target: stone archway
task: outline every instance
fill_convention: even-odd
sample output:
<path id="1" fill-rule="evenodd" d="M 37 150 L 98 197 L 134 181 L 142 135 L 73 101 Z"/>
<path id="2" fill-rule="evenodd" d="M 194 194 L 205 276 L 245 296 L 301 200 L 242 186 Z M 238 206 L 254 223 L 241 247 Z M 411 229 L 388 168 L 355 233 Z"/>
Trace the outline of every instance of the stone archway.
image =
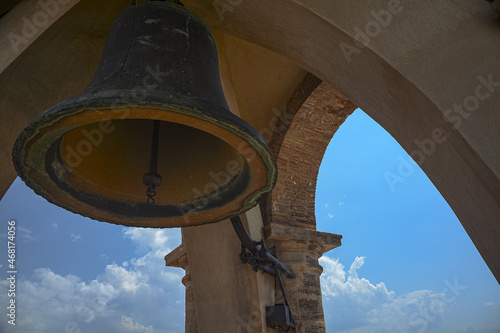
<path id="1" fill-rule="evenodd" d="M 305 0 L 282 0 L 272 1 L 236 1 L 222 13 L 211 4 L 193 1 L 190 5 L 213 26 L 225 32 L 266 47 L 291 59 L 345 95 L 381 125 L 418 163 L 452 208 L 495 277 L 500 281 L 500 253 L 497 241 L 500 237 L 500 162 L 498 129 L 500 96 L 500 60 L 494 56 L 500 52 L 500 36 L 495 13 L 486 2 L 444 1 L 432 5 L 407 1 L 390 3 L 396 7 L 390 9 L 384 1 L 363 1 L 345 4 L 333 4 L 327 0 L 312 2 Z M 381 13 L 388 13 L 385 23 L 380 21 Z"/>
<path id="2" fill-rule="evenodd" d="M 498 106 L 500 102 L 500 37 L 497 17 L 486 2 L 454 1 L 448 0 L 431 3 L 405 1 L 361 1 L 342 3 L 325 0 L 314 1 L 308 0 L 218 0 L 214 1 L 184 0 L 185 5 L 199 14 L 215 29 L 262 46 L 290 59 L 344 95 L 361 108 L 390 133 L 419 164 L 455 212 L 474 243 L 495 276 L 500 280 L 500 254 L 498 242 L 500 238 L 500 146 Z M 83 89 L 93 73 L 109 22 L 130 2 L 122 0 L 104 3 L 94 0 L 84 0 L 49 27 L 53 34 L 42 34 L 21 54 L 1 73 L 0 84 L 5 94 L 0 101 L 0 119 L 8 121 L 10 126 L 2 131 L 0 140 L 7 145 L 0 152 L 3 157 L 0 190 L 2 194 L 15 175 L 10 164 L 10 148 L 18 133 L 32 118 L 46 107 Z M 313 222 L 306 219 L 292 232 L 308 232 Z M 289 135 L 300 140 L 302 133 L 291 126 Z M 298 128 L 308 125 L 306 118 L 297 123 Z M 267 110 L 258 116 L 270 118 Z M 83 80 L 71 80 L 76 75 Z M 283 152 L 283 162 L 287 161 Z"/>
<path id="3" fill-rule="evenodd" d="M 496 55 L 500 53 L 500 37 L 496 14 L 487 2 L 454 1 L 448 0 L 431 4 L 408 1 L 392 2 L 363 0 L 355 3 L 332 3 L 327 0 L 316 1 L 302 0 L 205 1 L 185 0 L 185 4 L 203 17 L 213 28 L 265 47 L 289 58 L 346 96 L 379 123 L 419 164 L 452 208 L 496 278 L 500 280 L 500 253 L 497 241 L 500 237 L 500 137 L 498 133 L 500 94 L 500 61 Z M 23 60 L 32 63 L 25 76 L 40 80 L 31 87 L 38 95 L 20 101 L 25 107 L 25 112 L 16 116 L 15 126 L 6 129 L 2 139 L 9 148 L 19 131 L 40 111 L 64 97 L 73 95 L 85 86 L 85 82 L 73 82 L 57 91 L 46 86 L 44 69 L 44 60 L 52 57 L 42 53 L 29 54 L 24 52 L 2 73 L 9 92 L 25 89 L 24 80 L 14 74 Z M 78 23 L 63 17 L 51 26 L 66 27 L 58 36 L 67 35 L 74 43 L 68 44 L 69 48 L 52 59 L 60 64 L 65 62 L 85 78 L 89 78 L 98 56 L 85 54 L 89 47 L 93 50 L 103 42 L 103 34 L 111 18 L 129 3 L 121 0 L 106 6 L 109 14 L 89 15 L 97 22 L 90 27 L 89 20 Z M 15 176 L 9 163 L 3 163 L 0 193 L 4 192 Z M 56 47 L 57 41 L 41 34 L 30 46 Z M 82 33 L 81 28 L 70 30 L 67 26 L 89 26 L 80 40 L 91 44 L 82 46 L 72 34 Z M 83 1 L 67 12 L 92 9 L 92 1 Z M 5 104 L 2 111 L 9 120 L 12 106 Z M 0 151 L 8 162 L 10 148 Z M 72 76 L 61 72 L 59 78 Z M 64 66 L 55 66 L 64 71 Z M 75 53 L 81 60 L 75 60 Z"/>
<path id="4" fill-rule="evenodd" d="M 355 105 L 344 96 L 308 73 L 291 97 L 277 121 L 270 142 L 270 147 L 276 157 L 279 173 L 275 188 L 263 198 L 261 208 L 266 239 L 277 246 L 277 255 L 296 273 L 297 279 L 284 279 L 285 290 L 288 290 L 288 300 L 297 325 L 296 332 L 326 332 L 322 301 L 322 294 L 320 284 L 320 276 L 323 270 L 318 261 L 324 253 L 340 245 L 342 236 L 316 231 L 315 206 L 315 197 L 317 177 L 323 156 L 332 137 L 348 116 L 356 109 Z M 276 295 L 277 299 L 282 295 Z"/>
<path id="5" fill-rule="evenodd" d="M 270 141 L 270 147 L 277 160 L 279 174 L 276 186 L 265 198 L 262 203 L 263 220 L 265 224 L 274 223 L 315 230 L 316 226 L 315 213 L 315 197 L 317 174 L 326 149 L 336 131 L 349 115 L 355 110 L 356 106 L 344 96 L 324 83 L 318 84 L 318 80 L 309 74 L 303 81 L 290 101 L 279 119 L 275 132 Z M 296 105 L 301 93 L 310 93 L 297 110 Z M 279 130 L 285 126 L 287 130 Z M 314 86 L 314 90 L 310 91 Z"/>

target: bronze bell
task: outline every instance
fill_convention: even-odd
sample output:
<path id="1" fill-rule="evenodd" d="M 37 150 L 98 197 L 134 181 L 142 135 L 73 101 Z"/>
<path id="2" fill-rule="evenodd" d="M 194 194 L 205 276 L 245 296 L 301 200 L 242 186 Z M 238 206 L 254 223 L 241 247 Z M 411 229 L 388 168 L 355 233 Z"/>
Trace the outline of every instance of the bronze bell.
<path id="1" fill-rule="evenodd" d="M 13 150 L 14 165 L 19 175 L 29 187 L 49 201 L 70 211 L 98 220 L 129 226 L 152 227 L 178 227 L 214 222 L 239 214 L 255 206 L 259 197 L 273 188 L 277 175 L 274 158 L 262 138 L 250 125 L 230 112 L 221 87 L 215 40 L 208 26 L 199 17 L 183 7 L 172 3 L 152 1 L 131 7 L 121 13 L 111 26 L 97 72 L 83 94 L 63 101 L 41 113 L 19 136 Z"/>

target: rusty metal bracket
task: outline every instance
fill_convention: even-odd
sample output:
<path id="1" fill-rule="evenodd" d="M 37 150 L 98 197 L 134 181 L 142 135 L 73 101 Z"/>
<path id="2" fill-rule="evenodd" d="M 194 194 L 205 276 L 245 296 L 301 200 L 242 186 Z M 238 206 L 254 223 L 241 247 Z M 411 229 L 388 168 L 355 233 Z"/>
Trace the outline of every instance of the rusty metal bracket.
<path id="1" fill-rule="evenodd" d="M 266 246 L 264 240 L 258 242 L 253 240 L 243 225 L 239 216 L 235 216 L 230 219 L 232 223 L 233 227 L 241 242 L 242 247 L 240 255 L 240 260 L 244 263 L 250 263 L 255 271 L 262 270 L 274 276 L 276 275 L 276 268 L 285 273 L 288 277 L 293 279 L 296 278 L 295 273 L 276 257 L 276 250 L 275 246 L 269 249 Z"/>
<path id="2" fill-rule="evenodd" d="M 281 276 L 281 272 L 285 273 L 289 278 L 296 279 L 295 273 L 276 257 L 276 247 L 267 248 L 263 239 L 258 242 L 253 240 L 245 228 L 239 216 L 235 216 L 230 218 L 233 227 L 241 243 L 241 251 L 239 257 L 242 262 L 252 265 L 254 271 L 262 270 L 274 276 L 280 287 L 284 302 L 273 306 L 266 306 L 266 318 L 267 326 L 274 329 L 281 328 L 284 332 L 288 332 L 292 328 L 296 327 L 290 308 Z"/>

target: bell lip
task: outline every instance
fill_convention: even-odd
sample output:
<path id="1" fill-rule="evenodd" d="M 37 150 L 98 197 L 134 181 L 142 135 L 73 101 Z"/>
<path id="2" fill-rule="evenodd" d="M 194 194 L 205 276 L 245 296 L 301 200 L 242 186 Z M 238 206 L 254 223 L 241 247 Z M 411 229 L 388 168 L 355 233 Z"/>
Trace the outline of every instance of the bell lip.
<path id="1" fill-rule="evenodd" d="M 260 134 L 242 119 L 226 110 L 224 123 L 209 112 L 198 109 L 160 102 L 161 97 L 156 99 L 152 96 L 146 101 L 141 101 L 136 105 L 120 102 L 116 103 L 116 99 L 105 97 L 98 98 L 94 95 L 86 95 L 82 94 L 62 101 L 41 113 L 21 132 L 14 145 L 12 153 L 13 163 L 17 173 L 24 182 L 37 194 L 56 205 L 79 215 L 103 222 L 125 226 L 149 228 L 187 227 L 218 222 L 245 212 L 257 205 L 260 197 L 274 188 L 277 180 L 277 166 L 274 157 Z M 168 106 L 170 111 L 174 112 L 218 126 L 235 135 L 239 136 L 244 142 L 248 143 L 257 154 L 266 170 L 266 179 L 265 186 L 255 190 L 248 194 L 240 208 L 207 220 L 192 222 L 192 218 L 207 213 L 202 210 L 185 216 L 169 217 L 142 217 L 122 215 L 89 206 L 89 208 L 94 208 L 95 215 L 75 209 L 66 201 L 57 200 L 53 195 L 42 187 L 37 180 L 29 176 L 28 166 L 24 164 L 27 154 L 26 148 L 30 141 L 38 136 L 41 130 L 47 130 L 60 120 L 82 111 L 93 111 L 130 108 L 149 110 L 154 109 L 164 113 Z M 116 117 L 108 120 L 127 119 L 134 119 Z M 228 142 L 232 146 L 241 153 L 240 149 Z M 218 106 L 211 105 L 212 108 L 222 108 Z M 213 133 L 204 131 L 212 135 L 218 136 Z M 66 133 L 74 129 L 70 128 Z M 242 153 L 243 159 L 247 159 Z M 180 223 L 181 219 L 185 223 Z"/>

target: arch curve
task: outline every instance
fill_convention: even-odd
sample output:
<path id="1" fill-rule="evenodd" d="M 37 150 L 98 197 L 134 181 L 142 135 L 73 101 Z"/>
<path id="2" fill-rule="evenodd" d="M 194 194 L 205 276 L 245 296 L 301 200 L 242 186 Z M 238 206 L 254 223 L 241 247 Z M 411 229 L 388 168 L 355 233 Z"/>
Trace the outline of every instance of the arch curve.
<path id="1" fill-rule="evenodd" d="M 289 58 L 345 95 L 381 125 L 413 157 L 420 156 L 419 165 L 448 202 L 494 275 L 500 282 L 500 251 L 496 241 L 500 238 L 500 139 L 499 133 L 500 113 L 496 112 L 500 103 L 500 88 L 493 87 L 496 83 L 484 84 L 482 89 L 491 89 L 488 99 L 481 102 L 481 116 L 463 116 L 461 126 L 451 122 L 447 115 L 452 106 L 463 102 L 482 81 L 497 82 L 500 78 L 500 60 L 493 57 L 500 52 L 500 35 L 487 4 L 445 1 L 431 5 L 402 2 L 406 8 L 393 17 L 393 22 L 371 40 L 368 47 L 362 48 L 347 62 L 340 44 L 357 46 L 354 27 L 364 27 L 374 19 L 370 14 L 385 8 L 387 2 L 381 1 L 343 4 L 326 1 L 287 0 L 271 1 L 242 1 L 221 18 L 211 5 L 195 2 L 191 4 L 211 25 L 237 37 L 259 44 Z M 437 130 L 442 140 L 433 139 Z"/>
<path id="2" fill-rule="evenodd" d="M 344 96 L 324 83 L 319 83 L 317 78 L 308 74 L 299 86 L 287 105 L 279 120 L 278 126 L 287 126 L 285 131 L 276 131 L 270 142 L 270 148 L 276 158 L 279 172 L 276 187 L 269 193 L 261 200 L 264 224 L 274 223 L 309 229 L 316 230 L 315 207 L 315 197 L 318 172 L 325 152 L 334 134 L 350 114 L 356 109 L 355 105 Z"/>
<path id="3" fill-rule="evenodd" d="M 497 108 L 500 103 L 500 37 L 497 15 L 486 2 L 473 2 L 465 0 L 446 0 L 430 3 L 401 0 L 401 9 L 392 15 L 390 22 L 382 23 L 373 15 L 387 9 L 387 1 L 332 2 L 328 0 L 274 0 L 230 1 L 232 8 L 221 15 L 211 1 L 185 0 L 185 5 L 199 14 L 214 28 L 265 47 L 291 59 L 341 93 L 361 108 L 391 134 L 411 156 L 420 156 L 419 164 L 452 208 L 496 278 L 500 281 L 500 156 L 500 113 Z M 84 87 L 86 80 L 70 81 L 58 91 L 31 79 L 32 88 L 40 93 L 28 101 L 23 98 L 18 101 L 26 112 L 18 116 L 16 127 L 24 127 L 39 110 Z M 67 39 L 75 41 L 74 33 L 80 29 L 68 30 L 66 26 L 75 25 L 88 26 L 89 43 L 102 44 L 106 30 L 102 23 L 130 4 L 126 0 L 116 0 L 105 6 L 110 14 L 101 20 L 94 15 L 81 16 L 82 22 L 71 22 L 63 17 L 54 24 Z M 19 76 L 32 77 L 31 70 L 45 63 L 37 60 L 38 54 L 23 53 L 2 73 L 3 79 L 0 85 L 11 91 L 25 89 L 25 81 Z M 43 57 L 75 65 L 71 70 L 81 78 L 90 78 L 93 73 L 89 70 L 98 58 L 87 54 L 94 48 L 68 42 L 69 50 Z M 381 27 L 377 33 L 372 32 L 364 48 L 356 42 L 357 32 L 377 22 Z M 52 43 L 50 36 L 41 35 L 28 49 L 38 48 L 39 52 L 49 52 L 39 45 Z M 67 12 L 79 9 L 89 11 L 95 1 L 85 0 Z M 342 43 L 359 49 L 347 60 L 341 47 Z M 3 100 L 1 113 L 9 117 L 13 110 L 7 98 Z M 16 136 L 15 129 L 5 129 L 4 141 L 9 145 Z M 55 77 L 68 77 L 67 73 L 51 73 L 48 80 L 55 85 Z M 465 104 L 471 98 L 477 100 L 478 106 L 467 109 Z M 5 178 L 14 179 L 12 168 L 6 168 Z M 437 129 L 441 138 L 437 143 L 434 134 Z M 1 151 L 7 161 L 9 148 Z M 20 68 L 23 61 L 32 65 Z M 76 53 L 83 61 L 74 60 Z M 38 77 L 44 76 L 44 71 L 39 71 Z M 89 24 L 93 20 L 100 24 Z"/>

